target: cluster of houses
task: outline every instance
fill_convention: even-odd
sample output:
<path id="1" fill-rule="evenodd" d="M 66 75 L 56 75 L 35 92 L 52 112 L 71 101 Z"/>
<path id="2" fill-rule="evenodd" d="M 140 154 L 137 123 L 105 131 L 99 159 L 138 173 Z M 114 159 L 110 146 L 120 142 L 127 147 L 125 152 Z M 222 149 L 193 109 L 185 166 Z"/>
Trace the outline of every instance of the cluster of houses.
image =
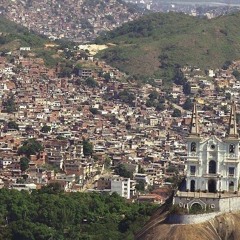
<path id="1" fill-rule="evenodd" d="M 39 33 L 47 36 L 52 39 L 62 39 L 62 38 L 84 43 L 95 39 L 101 32 L 105 32 L 113 29 L 123 24 L 124 23 L 138 18 L 141 14 L 135 10 L 131 9 L 123 2 L 115 0 L 104 1 L 100 0 L 96 1 L 72 0 L 66 0 L 61 2 L 57 1 L 44 0 L 36 1 L 12 1 L 4 0 L 0 2 L 0 7 L 2 14 L 11 20 Z"/>
<path id="2" fill-rule="evenodd" d="M 213 2 L 210 1 L 206 2 L 196 2 L 194 3 L 174 1 L 170 2 L 165 2 L 154 0 L 124 0 L 129 3 L 136 4 L 141 7 L 145 8 L 153 12 L 166 12 L 164 13 L 173 12 L 181 12 L 195 17 L 198 16 L 203 17 L 203 16 L 208 18 L 209 19 L 239 11 L 239 7 L 238 4 L 232 4 L 224 3 L 220 4 Z"/>
<path id="3" fill-rule="evenodd" d="M 90 65 L 82 65 L 78 72 L 66 77 L 59 77 L 59 71 L 58 67 L 52 69 L 45 67 L 43 60 L 18 51 L 0 57 L 0 169 L 0 186 L 17 189 L 37 189 L 50 183 L 58 182 L 65 191 L 101 191 L 117 192 L 127 199 L 136 198 L 140 201 L 149 201 L 161 203 L 166 199 L 170 192 L 169 187 L 177 176 L 185 173 L 185 160 L 187 155 L 185 137 L 188 132 L 191 119 L 191 110 L 186 110 L 182 108 L 185 102 L 194 98 L 199 106 L 199 127 L 203 135 L 213 131 L 216 136 L 222 136 L 226 131 L 224 123 L 229 121 L 229 110 L 227 104 L 233 96 L 238 104 L 237 88 L 238 80 L 232 75 L 233 69 L 238 69 L 238 62 L 233 63 L 227 70 L 209 71 L 208 75 L 202 73 L 200 69 L 187 67 L 181 70 L 190 88 L 189 96 L 184 93 L 184 86 L 173 84 L 172 91 L 166 92 L 163 87 L 160 79 L 155 79 L 155 86 L 147 84 L 140 86 L 136 83 L 124 81 L 125 75 L 116 69 L 99 60 L 92 57 L 82 59 Z M 21 158 L 26 157 L 19 154 L 18 150 L 25 141 L 34 138 L 43 145 L 43 151 L 28 156 L 29 162 L 27 169 L 21 169 Z M 153 106 L 148 106 L 149 96 L 153 94 L 157 95 L 156 99 L 164 99 L 164 109 L 159 110 Z M 127 171 L 131 172 L 131 176 L 118 176 L 113 170 L 122 164 Z M 92 144 L 93 150 L 90 155 L 85 153 L 83 141 L 87 139 Z M 173 115 L 174 108 L 180 109 L 181 115 L 177 117 Z M 149 194 L 141 194 L 139 185 L 143 186 L 142 191 L 149 190 Z M 98 84 L 93 86 L 86 83 L 90 79 Z"/>

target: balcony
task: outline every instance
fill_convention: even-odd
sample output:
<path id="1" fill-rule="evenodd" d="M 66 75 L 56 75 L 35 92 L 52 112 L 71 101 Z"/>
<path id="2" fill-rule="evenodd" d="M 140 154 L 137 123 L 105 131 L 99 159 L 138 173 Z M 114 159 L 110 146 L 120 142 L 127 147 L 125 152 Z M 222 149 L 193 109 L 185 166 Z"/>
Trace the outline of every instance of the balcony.
<path id="1" fill-rule="evenodd" d="M 218 173 L 209 173 L 201 175 L 206 178 L 220 178 L 221 175 Z"/>
<path id="2" fill-rule="evenodd" d="M 226 157 L 226 158 L 231 159 L 237 159 L 238 157 L 239 156 L 233 153 L 229 153 L 231 154 L 227 154 Z"/>
<path id="3" fill-rule="evenodd" d="M 189 162 L 198 162 L 199 160 L 199 154 L 195 152 L 190 152 L 187 156 L 186 161 Z"/>
<path id="4" fill-rule="evenodd" d="M 195 152 L 191 152 L 186 156 L 189 157 L 198 157 L 199 155 L 199 154 Z"/>
<path id="5" fill-rule="evenodd" d="M 231 153 L 233 154 L 227 154 L 225 155 L 226 159 L 225 157 L 225 162 L 230 163 L 234 163 L 238 162 L 239 158 L 237 154 Z"/>

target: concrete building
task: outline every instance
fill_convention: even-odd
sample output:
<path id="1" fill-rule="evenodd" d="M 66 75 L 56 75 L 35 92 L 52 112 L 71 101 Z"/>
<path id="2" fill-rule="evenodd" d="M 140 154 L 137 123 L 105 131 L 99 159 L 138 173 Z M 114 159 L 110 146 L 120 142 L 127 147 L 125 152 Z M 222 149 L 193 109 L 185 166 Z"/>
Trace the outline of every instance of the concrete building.
<path id="1" fill-rule="evenodd" d="M 131 190 L 130 182 L 130 178 L 125 178 L 118 176 L 113 176 L 111 180 L 111 192 L 115 192 L 119 194 L 119 195 L 128 199 L 130 199 L 130 188 Z"/>

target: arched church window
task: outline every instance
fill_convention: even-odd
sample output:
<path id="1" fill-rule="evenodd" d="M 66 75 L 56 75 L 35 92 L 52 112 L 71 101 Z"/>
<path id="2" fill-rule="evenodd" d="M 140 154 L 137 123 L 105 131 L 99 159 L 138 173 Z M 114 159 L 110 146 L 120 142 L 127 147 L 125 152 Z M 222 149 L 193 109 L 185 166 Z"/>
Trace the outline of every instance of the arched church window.
<path id="1" fill-rule="evenodd" d="M 190 190 L 191 192 L 195 192 L 195 180 L 191 180 L 190 185 Z"/>
<path id="2" fill-rule="evenodd" d="M 216 174 L 216 162 L 213 160 L 212 159 L 209 163 L 209 174 Z"/>
<path id="3" fill-rule="evenodd" d="M 191 152 L 196 152 L 196 144 L 197 143 L 193 142 L 191 144 Z"/>
<path id="4" fill-rule="evenodd" d="M 229 147 L 229 153 L 234 153 L 235 151 L 235 144 L 230 144 Z"/>

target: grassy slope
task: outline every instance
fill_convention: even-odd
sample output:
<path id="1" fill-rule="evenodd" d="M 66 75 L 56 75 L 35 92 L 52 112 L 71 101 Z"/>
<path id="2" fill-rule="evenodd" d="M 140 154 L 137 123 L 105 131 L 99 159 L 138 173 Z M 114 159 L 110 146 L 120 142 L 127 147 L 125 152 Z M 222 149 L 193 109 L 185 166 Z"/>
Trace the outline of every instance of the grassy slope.
<path id="1" fill-rule="evenodd" d="M 42 57 L 44 60 L 46 65 L 50 67 L 54 67 L 57 63 L 62 61 L 64 60 L 57 57 L 56 56 L 56 49 L 49 48 L 49 49 L 45 48 L 45 44 L 50 42 L 48 38 L 44 36 L 41 36 L 38 34 L 31 32 L 26 28 L 12 22 L 0 16 L 0 51 L 10 51 L 19 50 L 20 47 L 31 47 L 32 51 L 36 54 L 37 57 Z M 64 43 L 63 41 L 56 43 L 62 46 L 64 45 L 62 44 L 69 44 L 68 42 Z"/>
<path id="2" fill-rule="evenodd" d="M 23 27 L 12 22 L 8 20 L 3 17 L 0 17 L 0 32 L 4 35 L 0 36 L 2 41 L 6 41 L 0 45 L 0 49 L 9 48 L 9 50 L 14 50 L 20 47 L 21 46 L 29 46 L 35 48 L 43 47 L 43 45 L 47 42 L 48 42 L 47 38 L 39 36 L 39 35 L 29 32 L 27 28 Z"/>
<path id="3" fill-rule="evenodd" d="M 141 77 L 162 77 L 168 80 L 172 78 L 173 74 L 173 67 L 177 65 L 195 65 L 204 68 L 222 66 L 226 60 L 240 59 L 240 34 L 239 30 L 240 22 L 240 14 L 236 14 L 217 18 L 211 20 L 203 19 L 199 19 L 182 14 L 176 13 L 170 13 L 166 14 L 158 13 L 146 16 L 136 21 L 127 24 L 110 33 L 105 37 L 99 40 L 105 42 L 112 42 L 118 45 L 102 52 L 100 56 L 111 64 L 132 75 L 137 75 Z"/>

